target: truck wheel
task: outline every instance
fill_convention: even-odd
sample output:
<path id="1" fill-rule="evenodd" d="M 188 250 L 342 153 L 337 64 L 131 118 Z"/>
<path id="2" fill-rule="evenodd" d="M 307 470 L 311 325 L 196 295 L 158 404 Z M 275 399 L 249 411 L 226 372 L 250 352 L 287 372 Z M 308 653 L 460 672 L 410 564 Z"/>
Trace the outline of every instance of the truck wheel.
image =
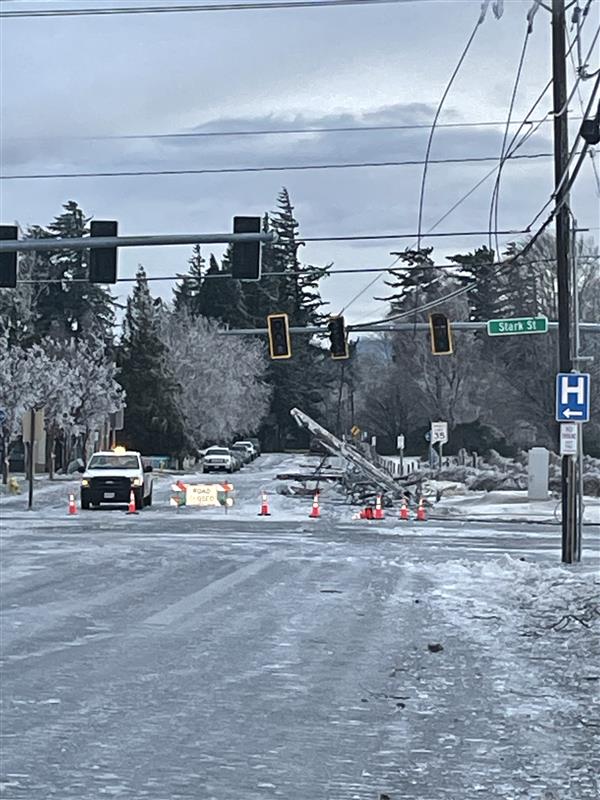
<path id="1" fill-rule="evenodd" d="M 135 506 L 136 510 L 140 510 L 143 508 L 144 504 L 143 489 L 142 490 L 134 493 L 135 502 Z"/>
<path id="2" fill-rule="evenodd" d="M 151 488 L 150 493 L 146 499 L 145 500 L 145 504 L 147 507 L 151 507 L 152 505 L 152 492 L 153 490 Z"/>
<path id="3" fill-rule="evenodd" d="M 89 510 L 90 506 L 90 502 L 88 498 L 82 495 L 81 498 L 81 509 L 84 510 Z"/>

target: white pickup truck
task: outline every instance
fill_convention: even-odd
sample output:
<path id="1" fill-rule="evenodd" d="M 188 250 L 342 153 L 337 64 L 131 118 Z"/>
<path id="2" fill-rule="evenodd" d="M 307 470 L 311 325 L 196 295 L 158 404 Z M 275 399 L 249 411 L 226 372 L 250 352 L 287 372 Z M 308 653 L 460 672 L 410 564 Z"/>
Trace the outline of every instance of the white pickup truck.
<path id="1" fill-rule="evenodd" d="M 85 509 L 103 504 L 121 504 L 129 502 L 131 490 L 134 494 L 136 509 L 140 509 L 144 506 L 151 506 L 152 502 L 153 481 L 151 476 L 152 466 L 143 464 L 141 454 L 136 451 L 128 451 L 118 446 L 114 450 L 97 452 L 92 455 L 86 468 L 81 467 L 81 508 Z"/>
<path id="2" fill-rule="evenodd" d="M 214 446 L 208 448 L 204 453 L 202 461 L 202 472 L 207 473 L 213 471 L 225 471 L 232 474 L 236 469 L 238 465 L 234 456 L 227 447 Z"/>

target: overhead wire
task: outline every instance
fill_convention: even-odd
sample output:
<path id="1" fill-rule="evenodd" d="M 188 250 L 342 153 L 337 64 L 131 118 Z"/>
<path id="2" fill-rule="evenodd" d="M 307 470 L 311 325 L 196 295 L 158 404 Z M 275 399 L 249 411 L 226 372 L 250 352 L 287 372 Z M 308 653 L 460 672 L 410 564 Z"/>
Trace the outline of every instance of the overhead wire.
<path id="1" fill-rule="evenodd" d="M 197 175 L 206 174 L 228 174 L 325 170 L 398 167 L 423 165 L 426 161 L 417 159 L 400 160 L 327 163 L 323 164 L 275 165 L 233 167 L 220 167 L 208 168 L 117 170 L 77 172 L 31 173 L 0 174 L 0 180 L 39 180 L 85 178 L 100 178 Z M 465 157 L 430 159 L 429 164 L 452 164 L 483 163 L 497 160 L 497 156 L 473 156 Z M 510 156 L 516 159 L 530 160 L 552 158 L 553 153 L 543 152 Z"/>
<path id="2" fill-rule="evenodd" d="M 571 150 L 567 159 L 561 179 L 548 200 L 529 225 L 533 226 L 555 199 L 563 190 L 565 183 L 569 181 L 569 170 L 572 162 L 576 155 L 584 154 L 589 150 L 589 146 L 586 142 L 582 151 L 577 151 L 575 145 Z M 588 115 L 594 104 L 596 94 L 600 86 L 600 73 L 596 79 L 595 84 L 590 95 L 584 118 Z"/>
<path id="3" fill-rule="evenodd" d="M 189 139 L 201 138 L 278 136 L 283 135 L 303 135 L 324 134 L 421 130 L 429 130 L 432 123 L 413 123 L 415 124 L 338 126 L 326 127 L 305 127 L 272 129 L 200 131 L 156 133 L 146 133 L 68 136 L 59 136 L 36 135 L 12 137 L 3 137 L 3 142 L 28 140 L 43 141 L 107 141 Z M 495 127 L 504 126 L 506 121 L 481 121 L 477 122 L 459 122 L 437 123 L 437 129 L 453 129 Z M 549 122 L 548 116 L 541 120 L 531 120 L 531 124 Z M 511 126 L 520 124 L 512 121 Z M 573 121 L 580 117 L 571 117 Z"/>
<path id="4" fill-rule="evenodd" d="M 436 110 L 429 134 L 426 150 L 422 176 L 419 202 L 418 221 L 417 246 L 420 246 L 425 185 L 428 165 L 431 161 L 430 156 L 434 132 L 446 98 L 457 75 L 470 49 L 472 43 L 485 17 L 490 0 L 484 0 L 476 23 L 451 74 Z M 339 313 L 342 314 L 379 280 L 380 276 L 378 275 L 370 281 L 344 305 Z M 398 254 L 387 268 L 391 270 L 400 259 Z"/>
<path id="5" fill-rule="evenodd" d="M 567 31 L 567 38 L 570 45 L 569 50 L 569 54 L 573 70 L 576 76 L 579 76 L 584 66 L 581 59 L 581 10 L 578 3 L 573 14 L 573 26 L 577 27 L 576 39 L 578 50 L 579 65 L 576 64 L 573 54 L 573 48 L 570 39 L 569 32 Z M 596 185 L 596 195 L 600 198 L 600 177 L 596 163 L 596 149 L 590 146 L 589 153 Z M 582 115 L 584 114 L 584 104 L 580 85 L 577 89 L 578 100 Z M 585 17 L 592 1 L 589 0 L 583 12 Z M 592 73 L 589 77 L 593 77 L 596 73 Z"/>
<path id="6" fill-rule="evenodd" d="M 422 1 L 420 0 L 275 0 L 271 2 L 206 3 L 198 4 L 155 6 L 125 6 L 106 8 L 65 8 L 0 11 L 0 19 L 73 17 L 163 14 L 201 12 L 220 12 L 264 10 L 279 10 L 313 8 L 328 8 L 356 6 L 402 5 Z"/>
<path id="7" fill-rule="evenodd" d="M 358 268 L 342 268 L 329 270 L 323 278 L 339 275 L 356 274 L 375 272 L 385 272 L 387 267 L 360 267 Z M 89 278 L 75 278 L 69 279 L 63 278 L 33 279 L 18 280 L 21 284 L 89 282 Z M 161 282 L 173 282 L 189 278 L 189 273 L 178 273 L 173 275 L 146 276 L 146 281 Z M 296 271 L 287 270 L 264 273 L 264 277 L 295 277 L 313 274 L 309 269 Z M 433 264 L 419 267 L 424 270 L 443 270 L 456 271 L 462 269 L 462 264 Z M 206 274 L 202 277 L 202 281 L 216 279 L 234 279 L 231 272 L 224 271 L 211 274 Z M 519 262 L 523 265 L 531 265 L 545 263 L 555 263 L 555 258 L 540 258 Z M 117 283 L 127 283 L 134 282 L 138 279 L 134 276 L 117 278 Z M 580 257 L 587 260 L 600 260 L 600 254 L 591 253 Z M 500 266 L 505 262 L 494 262 L 488 265 L 492 267 Z"/>
<path id="8" fill-rule="evenodd" d="M 442 217 L 435 224 L 425 235 L 429 235 L 431 231 L 453 211 L 506 162 L 507 158 L 515 158 L 514 154 L 541 126 L 552 114 L 548 111 L 545 116 L 535 124 L 534 128 L 529 128 L 519 141 L 519 137 L 522 129 L 531 124 L 529 117 L 535 112 L 553 83 L 551 77 L 540 92 L 512 137 L 503 161 L 499 161 L 497 165 L 485 175 Z M 371 281 L 353 298 L 352 303 L 358 299 L 381 278 L 377 278 Z M 535 222 L 552 202 L 552 197 L 535 218 Z M 528 15 L 528 20 L 532 20 L 538 6 L 533 6 Z M 572 52 L 572 44 L 568 52 Z M 351 304 L 346 305 L 346 310 Z M 398 262 L 397 258 L 394 264 Z"/>
<path id="9" fill-rule="evenodd" d="M 585 159 L 589 145 L 584 143 L 578 160 L 563 192 L 561 201 L 555 205 L 546 219 L 543 223 L 518 253 L 513 254 L 502 262 L 502 266 L 497 269 L 496 273 L 504 270 L 513 265 L 529 252 L 554 219 L 557 213 L 568 200 L 569 193 Z M 411 316 L 416 313 L 422 313 L 458 297 L 470 291 L 481 282 L 481 278 L 477 278 L 472 281 L 441 297 L 431 301 L 417 308 L 396 314 L 389 315 L 383 319 L 363 324 L 363 326 L 382 324 Z M 354 330 L 359 330 L 361 326 L 354 326 Z"/>
<path id="10" fill-rule="evenodd" d="M 524 63 L 528 45 L 532 31 L 532 24 L 528 21 L 511 95 L 500 153 L 500 165 L 497 173 L 490 204 L 488 223 L 490 231 L 488 243 L 489 250 L 492 250 L 492 226 L 497 224 L 499 209 L 499 201 L 500 185 L 507 147 L 507 142 L 511 121 Z M 499 241 L 497 235 L 495 238 L 495 252 L 499 253 Z"/>
<path id="11" fill-rule="evenodd" d="M 431 126 L 427 144 L 423 166 L 419 199 L 417 228 L 419 233 L 418 234 L 417 248 L 420 248 L 425 189 L 429 161 L 436 125 L 444 105 L 446 99 L 468 53 L 478 31 L 485 18 L 489 0 L 487 4 L 483 5 L 481 12 L 472 31 L 448 80 L 437 107 Z"/>

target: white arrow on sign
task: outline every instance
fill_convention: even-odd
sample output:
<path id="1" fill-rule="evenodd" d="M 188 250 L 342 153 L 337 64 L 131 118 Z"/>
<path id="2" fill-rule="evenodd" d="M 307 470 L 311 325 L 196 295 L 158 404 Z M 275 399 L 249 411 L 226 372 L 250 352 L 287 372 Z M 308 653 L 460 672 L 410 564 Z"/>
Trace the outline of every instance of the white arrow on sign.
<path id="1" fill-rule="evenodd" d="M 566 408 L 563 412 L 563 416 L 568 417 L 566 418 L 577 417 L 582 417 L 585 411 L 581 410 L 576 410 L 568 408 Z"/>

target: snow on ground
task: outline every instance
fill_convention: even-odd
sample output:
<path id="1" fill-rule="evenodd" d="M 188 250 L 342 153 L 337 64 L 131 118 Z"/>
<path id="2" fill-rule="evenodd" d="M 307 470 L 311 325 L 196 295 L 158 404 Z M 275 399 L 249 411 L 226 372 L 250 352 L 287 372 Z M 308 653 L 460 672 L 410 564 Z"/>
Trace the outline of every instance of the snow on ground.
<path id="1" fill-rule="evenodd" d="M 561 511 L 560 499 L 553 497 L 545 501 L 528 501 L 526 491 L 492 491 L 488 492 L 469 492 L 465 494 L 445 497 L 435 506 L 435 514 L 445 513 L 458 517 L 481 518 L 492 517 L 507 521 L 560 521 Z M 584 497 L 584 522 L 600 526 L 600 498 L 592 497 Z"/>
<path id="2" fill-rule="evenodd" d="M 242 520 L 257 516 L 260 509 L 262 491 L 267 493 L 271 516 L 261 519 L 266 526 L 272 521 L 299 522 L 308 518 L 312 503 L 312 497 L 282 495 L 278 491 L 291 483 L 277 480 L 277 474 L 295 472 L 309 474 L 321 461 L 320 457 L 295 454 L 266 454 L 234 474 L 192 472 L 184 474 L 154 472 L 154 502 L 152 510 L 143 510 L 142 515 L 187 516 L 211 520 L 224 518 Z M 527 501 L 527 492 L 513 491 L 472 492 L 464 494 L 457 492 L 433 504 L 428 513 L 431 520 L 483 520 L 502 522 L 540 522 L 560 524 L 560 503 L 555 497 L 546 501 Z M 0 493 L 0 524 L 22 527 L 35 523 L 36 528 L 50 523 L 58 517 L 65 517 L 70 492 L 79 500 L 79 477 L 60 477 L 50 482 L 47 476 L 38 476 L 35 482 L 33 512 L 27 512 L 27 483 L 21 479 L 22 494 L 14 496 Z M 173 492 L 171 486 L 178 480 L 191 483 L 222 483 L 226 481 L 234 485 L 234 505 L 231 509 L 194 507 L 174 509 L 169 502 Z M 321 483 L 320 506 L 323 520 L 351 522 L 359 507 L 349 507 L 344 501 L 344 495 L 331 484 Z M 584 519 L 590 533 L 600 533 L 600 498 L 586 497 Z M 125 517 L 119 523 L 112 507 L 89 511 L 97 525 L 110 518 L 111 524 L 125 524 Z M 385 509 L 386 520 L 378 525 L 383 529 L 398 526 L 398 507 Z M 428 497 L 433 501 L 436 489 L 448 490 L 449 484 L 427 481 L 425 488 L 429 487 Z M 336 458 L 329 461 L 333 469 L 339 466 Z"/>
<path id="3" fill-rule="evenodd" d="M 167 506 L 172 476 L 159 477 L 156 506 L 133 518 L 113 509 L 67 517 L 62 487 L 47 489 L 47 505 L 28 515 L 20 501 L 10 509 L 2 547 L 3 752 L 0 788 L 6 798 L 92 800 L 106 796 L 153 800 L 376 800 L 381 795 L 400 800 L 597 800 L 600 751 L 598 612 L 600 585 L 588 559 L 575 568 L 557 567 L 559 540 L 555 527 L 517 526 L 498 535 L 501 526 L 450 521 L 400 528 L 396 522 L 353 524 L 345 516 L 306 520 L 308 499 L 273 496 L 273 517 L 256 517 L 262 485 L 274 487 L 276 474 L 298 463 L 296 456 L 266 456 L 233 478 L 241 497 L 238 517 L 192 509 L 176 512 Z M 324 494 L 325 510 L 333 515 L 334 503 Z"/>

